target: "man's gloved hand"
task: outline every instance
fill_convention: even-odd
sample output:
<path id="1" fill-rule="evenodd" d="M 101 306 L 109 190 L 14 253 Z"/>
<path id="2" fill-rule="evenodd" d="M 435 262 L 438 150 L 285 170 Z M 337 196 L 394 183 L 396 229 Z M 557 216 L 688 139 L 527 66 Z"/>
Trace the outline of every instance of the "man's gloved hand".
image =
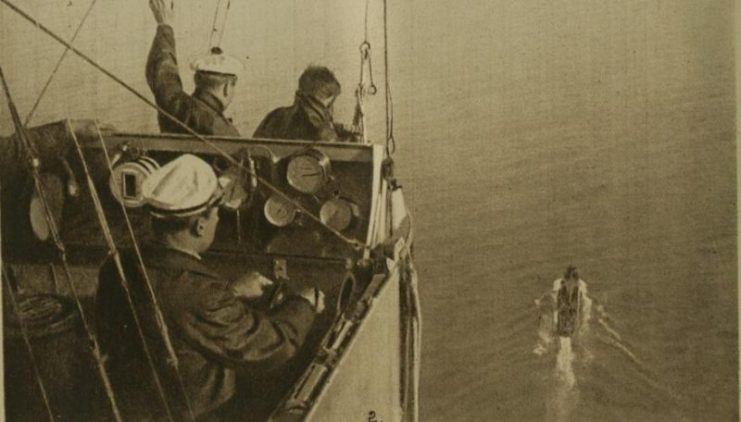
<path id="1" fill-rule="evenodd" d="M 165 25 L 172 26 L 174 23 L 174 0 L 150 0 L 149 3 L 155 19 L 158 25 Z"/>
<path id="2" fill-rule="evenodd" d="M 317 288 L 304 288 L 298 292 L 299 296 L 303 297 L 313 305 L 314 311 L 318 314 L 322 313 L 325 309 L 325 296 L 323 292 Z"/>
<path id="3" fill-rule="evenodd" d="M 256 272 L 251 272 L 244 275 L 230 283 L 230 288 L 237 298 L 250 299 L 258 298 L 262 296 L 265 288 L 272 285 L 273 281 Z"/>
<path id="4" fill-rule="evenodd" d="M 359 143 L 362 141 L 362 133 L 355 130 L 355 128 L 351 126 L 347 126 L 341 123 L 333 123 L 336 132 L 338 137 L 338 141 L 342 142 Z"/>

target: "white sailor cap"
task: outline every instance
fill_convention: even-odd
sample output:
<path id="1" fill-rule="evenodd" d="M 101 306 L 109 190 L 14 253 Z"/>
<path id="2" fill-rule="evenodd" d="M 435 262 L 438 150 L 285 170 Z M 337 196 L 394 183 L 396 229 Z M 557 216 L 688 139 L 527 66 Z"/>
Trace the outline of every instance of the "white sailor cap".
<path id="1" fill-rule="evenodd" d="M 243 69 L 243 64 L 237 59 L 227 55 L 218 47 L 213 47 L 209 53 L 195 58 L 191 63 L 191 68 L 195 71 L 237 76 Z"/>
<path id="2" fill-rule="evenodd" d="M 193 216 L 203 212 L 210 207 L 218 205 L 223 197 L 223 191 L 212 167 L 200 158 L 190 154 L 185 154 L 173 160 L 151 173 L 142 183 L 142 195 L 153 216 L 161 218 L 177 218 Z"/>

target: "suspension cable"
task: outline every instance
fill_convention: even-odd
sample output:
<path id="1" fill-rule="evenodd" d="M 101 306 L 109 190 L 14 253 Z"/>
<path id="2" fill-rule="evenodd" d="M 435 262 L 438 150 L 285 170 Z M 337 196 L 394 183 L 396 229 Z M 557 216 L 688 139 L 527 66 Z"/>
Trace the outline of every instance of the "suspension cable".
<path id="1" fill-rule="evenodd" d="M 365 112 L 365 97 L 377 94 L 377 88 L 373 79 L 372 61 L 370 53 L 371 49 L 371 44 L 369 40 L 369 0 L 366 0 L 365 4 L 364 25 L 364 39 L 361 43 L 359 48 L 360 54 L 359 81 L 355 91 L 356 101 L 356 105 L 353 120 L 353 125 L 361 133 L 361 143 L 368 143 L 367 134 L 367 128 Z M 369 83 L 366 83 L 365 78 L 367 72 Z"/>
<path id="2" fill-rule="evenodd" d="M 226 28 L 226 24 L 231 5 L 231 0 L 227 0 L 226 11 L 225 11 L 221 27 L 219 38 L 219 42 L 218 46 L 221 46 L 222 41 L 224 33 Z"/>
<path id="3" fill-rule="evenodd" d="M 20 117 L 10 94 L 4 74 L 0 66 L 0 76 L 18 139 L 20 143 L 25 149 L 27 157 L 30 161 L 30 165 L 36 191 L 45 214 L 45 218 L 54 244 L 58 251 L 64 270 L 68 286 L 73 297 L 92 351 L 103 386 L 110 403 L 114 417 L 117 422 L 122 422 L 121 416 L 104 362 L 98 341 L 92 331 L 84 311 L 77 289 L 73 283 L 65 248 L 60 236 L 59 232 L 40 180 L 39 167 L 40 163 L 34 147 L 21 123 Z"/>
<path id="4" fill-rule="evenodd" d="M 51 406 L 48 397 L 33 350 L 27 328 L 20 311 L 15 295 L 8 279 L 8 274 L 4 265 L 2 267 L 2 276 L 4 283 L 13 312 L 17 320 L 20 331 L 28 353 L 29 359 L 37 385 L 39 389 L 50 422 L 54 422 L 55 420 Z"/>
<path id="5" fill-rule="evenodd" d="M 370 0 L 366 0 L 365 2 L 364 21 L 364 39 L 367 43 L 369 36 L 369 6 Z"/>
<path id="6" fill-rule="evenodd" d="M 396 152 L 396 143 L 393 132 L 393 104 L 389 79 L 388 48 L 388 35 L 387 12 L 387 0 L 383 0 L 383 21 L 384 43 L 384 73 L 385 93 L 386 115 L 386 152 L 389 157 Z"/>
<path id="7" fill-rule="evenodd" d="M 220 47 L 222 42 L 227 20 L 231 5 L 231 0 L 227 0 L 226 8 L 221 21 L 220 25 L 217 26 L 218 19 L 221 8 L 222 0 L 217 0 L 217 4 L 215 10 L 213 19 L 210 31 L 209 40 L 209 51 L 214 47 Z M 218 43 L 214 45 L 214 38 L 216 33 L 220 34 L 219 35 Z"/>
<path id="8" fill-rule="evenodd" d="M 67 46 L 60 56 L 55 66 L 49 76 L 44 86 L 40 92 L 25 120 L 24 125 L 27 127 L 42 99 L 65 58 L 69 50 Z M 97 0 L 92 0 L 69 42 L 73 43 L 76 39 L 88 17 L 96 4 Z"/>
<path id="9" fill-rule="evenodd" d="M 221 155 L 231 164 L 237 167 L 245 167 L 240 162 L 214 143 L 196 132 L 177 118 L 154 103 L 122 80 L 76 48 L 68 43 L 52 31 L 8 0 L 0 0 L 15 12 L 62 45 L 68 46 L 71 51 L 95 68 L 124 88 L 150 107 L 156 110 L 179 126 L 190 135 L 202 142 Z M 251 175 L 268 188 L 325 229 L 357 250 L 363 250 L 370 249 L 370 246 L 366 245 L 358 240 L 346 236 L 323 222 L 297 201 L 289 196 L 270 182 L 249 169 L 245 168 Z"/>
<path id="10" fill-rule="evenodd" d="M 53 413 L 43 381 L 41 377 L 27 330 L 19 309 L 12 286 L 10 284 L 9 277 L 2 259 L 2 233 L 0 229 L 0 267 L 2 271 L 1 276 L 5 284 L 5 290 L 7 293 L 23 339 L 28 353 L 30 365 L 31 364 L 35 379 L 39 388 L 46 411 L 49 418 L 50 422 L 54 422 L 54 418 Z M 0 196 L 2 187 L 0 182 Z"/>
<path id="11" fill-rule="evenodd" d="M 153 305 L 156 323 L 165 345 L 169 360 L 169 363 L 173 368 L 180 392 L 183 398 L 189 415 L 191 419 L 195 419 L 190 399 L 185 389 L 181 375 L 179 371 L 179 365 L 177 356 L 173 347 L 166 322 L 146 269 L 142 254 L 140 249 L 126 208 L 123 204 L 119 202 L 130 237 L 132 241 L 134 251 L 149 295 Z M 109 171 L 113 174 L 113 165 L 108 150 L 97 122 L 95 122 L 95 127 Z M 83 168 L 87 173 L 87 165 Z M 106 230 L 110 232 L 110 225 Z M 71 127 L 68 127 L 71 133 Z"/>
<path id="12" fill-rule="evenodd" d="M 131 295 L 130 286 L 124 270 L 120 255 L 115 243 L 108 223 L 96 188 L 89 171 L 85 157 L 80 144 L 68 121 L 67 122 L 67 127 L 74 143 L 88 184 L 88 188 L 101 229 L 106 241 L 110 256 L 112 258 L 119 276 L 121 286 L 125 294 L 127 302 L 131 310 L 136 329 L 142 343 L 144 353 L 152 373 L 152 377 L 158 393 L 167 413 L 169 420 L 176 421 L 170 408 L 164 388 L 162 384 L 150 349 L 145 335 L 143 331 L 140 319 Z"/>
<path id="13" fill-rule="evenodd" d="M 217 31 L 217 23 L 218 13 L 221 6 L 222 0 L 217 0 L 217 4 L 215 10 L 213 19 L 210 31 L 209 32 L 209 50 L 214 46 L 213 41 L 214 35 Z"/>

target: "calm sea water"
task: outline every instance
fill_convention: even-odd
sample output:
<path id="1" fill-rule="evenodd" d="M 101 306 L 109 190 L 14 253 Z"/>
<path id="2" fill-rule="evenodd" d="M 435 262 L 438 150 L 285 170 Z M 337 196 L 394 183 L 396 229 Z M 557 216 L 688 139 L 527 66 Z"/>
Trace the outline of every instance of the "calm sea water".
<path id="1" fill-rule="evenodd" d="M 639 146 L 627 139 L 620 145 L 586 148 L 560 144 L 516 145 L 495 155 L 496 143 L 482 143 L 439 158 L 449 160 L 443 172 L 425 160 L 413 161 L 408 184 L 416 217 L 417 257 L 424 310 L 424 332 L 422 378 L 422 420 L 515 420 L 615 421 L 738 420 L 736 244 L 733 148 L 729 139 L 691 145 L 670 140 Z M 563 352 L 556 339 L 544 355 L 533 353 L 539 341 L 538 314 L 534 302 L 570 262 L 580 267 L 594 305 L 582 345 Z M 442 178 L 436 183 L 424 183 L 429 178 Z"/>
<path id="2" fill-rule="evenodd" d="M 407 54 L 396 66 L 396 116 L 399 170 L 416 219 L 416 249 L 424 316 L 421 411 L 423 421 L 599 421 L 738 421 L 738 317 L 732 21 L 728 19 L 731 3 L 620 1 L 609 5 L 583 1 L 562 4 L 466 1 L 466 7 L 427 6 L 408 21 L 413 33 L 399 45 Z M 578 345 L 562 344 L 556 339 L 545 354 L 534 353 L 539 341 L 538 315 L 534 300 L 548 290 L 569 263 L 579 266 L 593 302 L 589 331 Z"/>

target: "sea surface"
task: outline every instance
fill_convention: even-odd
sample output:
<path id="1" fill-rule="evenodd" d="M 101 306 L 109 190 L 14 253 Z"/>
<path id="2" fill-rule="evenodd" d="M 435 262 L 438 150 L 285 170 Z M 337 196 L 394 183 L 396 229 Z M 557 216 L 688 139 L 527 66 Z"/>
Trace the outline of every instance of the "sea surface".
<path id="1" fill-rule="evenodd" d="M 416 262 L 419 272 L 423 311 L 421 414 L 422 421 L 738 421 L 737 286 L 734 155 L 730 139 L 684 142 L 625 138 L 622 142 L 590 147 L 565 143 L 499 144 L 496 139 L 458 148 L 445 157 L 444 172 L 431 160 L 409 160 L 412 168 L 408 183 L 416 228 Z M 565 344 L 540 330 L 537 299 L 547 292 L 569 263 L 579 267 L 593 305 L 579 345 Z M 543 336 L 551 342 L 545 350 L 538 350 Z"/>
<path id="2" fill-rule="evenodd" d="M 466 8 L 427 4 L 409 18 L 412 34 L 395 47 L 408 53 L 397 62 L 395 100 L 399 171 L 415 218 L 416 250 L 423 310 L 421 421 L 735 421 L 739 420 L 736 182 L 732 32 L 728 2 L 570 2 L 562 4 L 527 2 L 465 2 Z M 586 332 L 575 345 L 554 337 L 544 351 L 536 300 L 547 292 L 569 264 L 578 265 L 593 304 Z"/>

